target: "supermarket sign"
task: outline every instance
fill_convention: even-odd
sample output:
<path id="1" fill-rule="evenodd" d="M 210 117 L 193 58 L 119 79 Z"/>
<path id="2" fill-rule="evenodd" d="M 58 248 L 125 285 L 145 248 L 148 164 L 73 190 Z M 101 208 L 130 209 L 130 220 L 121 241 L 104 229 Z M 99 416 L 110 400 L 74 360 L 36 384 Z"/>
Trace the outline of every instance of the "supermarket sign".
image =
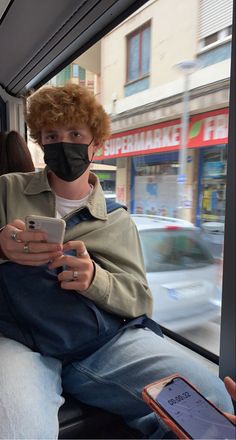
<path id="1" fill-rule="evenodd" d="M 152 154 L 158 152 L 165 152 L 178 150 L 181 145 L 181 119 L 165 122 L 119 133 L 112 135 L 96 153 L 94 159 L 97 160 L 146 154 Z M 196 115 L 191 117 L 189 122 L 188 139 L 187 144 L 188 148 L 196 148 L 228 143 L 228 108 Z"/>

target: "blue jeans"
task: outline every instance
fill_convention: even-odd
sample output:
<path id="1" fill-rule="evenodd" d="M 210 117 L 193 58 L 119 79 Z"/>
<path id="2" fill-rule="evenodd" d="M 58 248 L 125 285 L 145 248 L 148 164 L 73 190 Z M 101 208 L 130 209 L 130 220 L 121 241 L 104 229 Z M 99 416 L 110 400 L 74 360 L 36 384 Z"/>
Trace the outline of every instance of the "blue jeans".
<path id="1" fill-rule="evenodd" d="M 146 329 L 128 329 L 118 335 L 92 355 L 80 362 L 74 362 L 62 368 L 61 362 L 53 358 L 45 357 L 10 339 L 0 337 L 0 439 L 56 439 L 58 435 L 58 411 L 63 402 L 61 395 L 63 389 L 81 401 L 121 415 L 130 426 L 141 431 L 144 437 L 157 439 L 162 438 L 166 430 L 165 426 L 142 400 L 141 391 L 145 385 L 168 375 L 176 373 L 183 375 L 195 384 L 203 394 L 224 411 L 233 412 L 232 402 L 225 389 L 222 381 L 200 364 L 194 361 L 178 348 Z"/>

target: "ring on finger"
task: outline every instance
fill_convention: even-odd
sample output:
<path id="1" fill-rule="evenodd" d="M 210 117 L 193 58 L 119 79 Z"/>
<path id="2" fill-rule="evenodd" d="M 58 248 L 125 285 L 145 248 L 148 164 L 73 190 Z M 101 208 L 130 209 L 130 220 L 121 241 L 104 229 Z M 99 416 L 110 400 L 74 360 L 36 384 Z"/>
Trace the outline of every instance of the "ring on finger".
<path id="1" fill-rule="evenodd" d="M 29 249 L 29 243 L 27 242 L 24 243 L 23 252 L 25 253 L 29 253 L 30 252 Z"/>
<path id="2" fill-rule="evenodd" d="M 77 280 L 79 277 L 79 272 L 78 271 L 74 271 L 73 270 L 72 275 L 73 280 Z"/>
<path id="3" fill-rule="evenodd" d="M 21 241 L 17 239 L 17 232 L 19 231 L 15 231 L 11 233 L 10 236 L 10 238 L 14 241 L 19 242 Z"/>

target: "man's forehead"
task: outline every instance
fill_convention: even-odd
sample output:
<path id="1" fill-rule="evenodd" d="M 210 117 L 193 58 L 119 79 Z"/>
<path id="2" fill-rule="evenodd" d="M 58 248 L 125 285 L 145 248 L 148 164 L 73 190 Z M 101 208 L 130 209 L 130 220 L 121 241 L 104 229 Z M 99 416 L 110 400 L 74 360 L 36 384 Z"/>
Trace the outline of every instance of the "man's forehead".
<path id="1" fill-rule="evenodd" d="M 43 128 L 42 131 L 45 133 L 54 133 L 62 131 L 82 130 L 89 130 L 89 127 L 85 126 L 87 125 L 79 124 L 74 124 L 70 126 L 59 126 Z"/>

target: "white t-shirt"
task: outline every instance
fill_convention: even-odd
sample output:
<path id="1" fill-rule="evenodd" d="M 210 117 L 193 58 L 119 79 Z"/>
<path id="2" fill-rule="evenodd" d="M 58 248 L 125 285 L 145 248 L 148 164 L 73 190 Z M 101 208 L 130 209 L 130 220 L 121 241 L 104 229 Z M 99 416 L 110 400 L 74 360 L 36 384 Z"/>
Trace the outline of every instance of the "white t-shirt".
<path id="1" fill-rule="evenodd" d="M 92 185 L 91 188 L 89 192 L 83 199 L 77 200 L 66 199 L 56 195 L 56 204 L 57 218 L 61 218 L 65 216 L 67 214 L 76 209 L 81 208 L 86 205 L 87 201 L 93 190 L 93 189 Z"/>

